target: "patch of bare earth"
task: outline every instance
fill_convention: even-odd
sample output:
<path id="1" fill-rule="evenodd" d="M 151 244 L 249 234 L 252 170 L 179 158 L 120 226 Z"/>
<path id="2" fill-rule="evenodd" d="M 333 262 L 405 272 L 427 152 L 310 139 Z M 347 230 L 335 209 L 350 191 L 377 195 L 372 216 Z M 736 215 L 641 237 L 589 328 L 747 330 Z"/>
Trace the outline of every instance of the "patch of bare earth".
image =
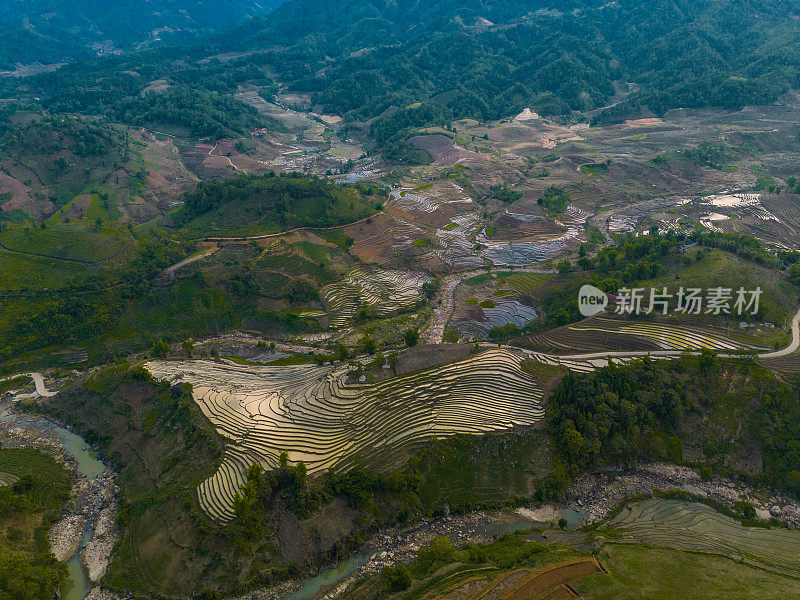
<path id="1" fill-rule="evenodd" d="M 61 216 L 72 219 L 81 219 L 85 218 L 91 202 L 91 194 L 84 194 L 74 199 L 67 208 L 63 212 Z"/>
<path id="2" fill-rule="evenodd" d="M 11 198 L 5 201 L 2 205 L 3 210 L 7 211 L 16 210 L 22 210 L 26 212 L 31 206 L 34 200 L 29 196 L 30 188 L 20 181 L 10 176 L 4 172 L 0 171 L 0 194 L 11 193 Z"/>
<path id="3" fill-rule="evenodd" d="M 485 162 L 487 159 L 479 153 L 465 149 L 455 143 L 450 137 L 440 134 L 416 136 L 409 139 L 408 143 L 414 147 L 425 150 L 429 153 L 434 160 L 434 164 L 438 165 L 474 162 Z"/>
<path id="4" fill-rule="evenodd" d="M 188 170 L 182 160 L 181 155 L 172 138 L 159 139 L 148 131 L 141 131 L 137 136 L 140 142 L 146 143 L 145 156 L 149 165 L 147 187 L 152 193 L 159 209 L 166 210 L 175 204 L 182 193 L 193 188 L 198 180 L 197 176 Z"/>
<path id="5" fill-rule="evenodd" d="M 194 146 L 179 147 L 180 156 L 187 168 L 200 178 L 229 177 L 235 175 L 236 171 L 226 156 L 216 156 L 208 154 L 214 149 L 214 144 L 198 144 Z"/>

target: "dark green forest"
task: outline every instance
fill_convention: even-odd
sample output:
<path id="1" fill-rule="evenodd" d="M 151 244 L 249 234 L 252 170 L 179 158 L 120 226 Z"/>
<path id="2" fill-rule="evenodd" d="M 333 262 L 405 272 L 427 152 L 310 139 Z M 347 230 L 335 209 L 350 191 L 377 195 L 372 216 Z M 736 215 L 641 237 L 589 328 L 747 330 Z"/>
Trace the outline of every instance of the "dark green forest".
<path id="1" fill-rule="evenodd" d="M 53 63 L 91 58 L 101 52 L 109 52 L 112 48 L 118 50 L 130 50 L 140 46 L 154 46 L 177 43 L 190 37 L 230 27 L 250 17 L 265 14 L 283 0 L 220 2 L 199 0 L 193 2 L 179 3 L 172 0 L 122 0 L 111 3 L 100 0 L 73 0 L 67 3 L 56 0 L 26 0 L 0 3 L 0 69 L 13 69 L 16 64 Z"/>
<path id="2" fill-rule="evenodd" d="M 665 459 L 681 462 L 683 444 L 699 443 L 707 465 L 729 475 L 734 473 L 737 453 L 754 442 L 763 452 L 762 467 L 748 476 L 753 481 L 786 490 L 796 495 L 800 492 L 799 452 L 800 430 L 798 415 L 800 400 L 796 387 L 775 379 L 769 371 L 746 360 L 722 362 L 711 349 L 696 357 L 687 356 L 667 363 L 644 358 L 628 365 L 611 365 L 589 374 L 567 374 L 551 396 L 547 411 L 548 427 L 569 474 L 575 475 L 608 465 L 632 465 L 643 459 Z M 736 415 L 733 425 L 723 422 L 723 414 Z M 726 411 L 717 410 L 724 403 Z"/>
<path id="3" fill-rule="evenodd" d="M 313 104 L 358 120 L 374 117 L 424 100 L 436 105 L 411 119 L 386 116 L 371 129 L 379 143 L 394 146 L 402 129 L 464 117 L 493 120 L 530 107 L 545 116 L 587 111 L 599 125 L 643 114 L 660 114 L 672 108 L 709 106 L 736 109 L 744 105 L 770 102 L 799 83 L 800 37 L 796 4 L 788 1 L 685 0 L 605 3 L 598 0 L 524 1 L 517 2 L 444 0 L 428 3 L 356 0 L 344 12 L 338 3 L 300 0 L 283 5 L 267 17 L 246 22 L 234 30 L 182 45 L 71 64 L 52 73 L 2 83 L 0 95 L 7 97 L 37 96 L 51 110 L 106 114 L 134 124 L 170 115 L 199 134 L 218 135 L 244 131 L 255 117 L 242 107 L 222 103 L 208 93 L 233 93 L 243 81 L 274 90 L 275 76 L 290 90 L 311 93 Z M 163 78 L 179 87 L 160 99 L 138 96 L 150 81 Z M 219 108 L 204 126 L 194 117 L 211 104 Z M 223 61 L 213 56 L 229 51 L 247 54 Z M 219 113 L 228 113 L 228 122 L 221 123 Z M 622 82 L 637 84 L 628 90 Z"/>
<path id="4" fill-rule="evenodd" d="M 353 186 L 335 185 L 326 179 L 294 173 L 276 175 L 271 173 L 262 176 L 243 175 L 227 180 L 209 180 L 200 183 L 196 189 L 184 195 L 184 204 L 176 214 L 176 218 L 180 223 L 187 224 L 190 231 L 232 230 L 244 226 L 266 229 L 285 230 L 303 226 L 328 227 L 342 224 L 370 215 L 378 206 L 370 203 L 367 196 L 379 193 L 379 189 L 369 185 Z"/>

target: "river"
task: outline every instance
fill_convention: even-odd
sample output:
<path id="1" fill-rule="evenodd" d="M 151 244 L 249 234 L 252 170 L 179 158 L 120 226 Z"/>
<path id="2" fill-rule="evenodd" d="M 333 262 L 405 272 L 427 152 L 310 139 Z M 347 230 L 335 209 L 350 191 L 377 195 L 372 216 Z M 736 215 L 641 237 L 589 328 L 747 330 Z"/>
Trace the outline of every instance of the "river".
<path id="1" fill-rule="evenodd" d="M 366 564 L 374 555 L 381 551 L 377 550 L 370 553 L 359 553 L 339 563 L 336 567 L 326 570 L 309 580 L 297 591 L 283 598 L 283 600 L 310 600 L 314 598 L 320 590 L 330 587 L 342 581 L 350 576 L 358 569 Z"/>
<path id="2" fill-rule="evenodd" d="M 53 425 L 53 429 L 58 435 L 61 440 L 64 451 L 75 459 L 78 472 L 83 474 L 89 481 L 105 470 L 105 466 L 98 458 L 96 454 L 81 437 L 61 427 Z M 91 584 L 81 564 L 80 557 L 80 552 L 92 538 L 92 528 L 88 524 L 83 534 L 83 538 L 80 549 L 67 561 L 71 585 L 63 600 L 82 600 L 88 593 L 91 588 Z"/>
<path id="3" fill-rule="evenodd" d="M 60 426 L 38 415 L 26 415 L 11 411 L 8 404 L 2 403 L 0 407 L 0 420 L 12 422 L 15 426 L 37 435 L 48 433 L 47 438 L 60 441 L 61 447 L 65 453 L 72 457 L 77 471 L 89 481 L 93 479 L 105 471 L 105 465 L 98 459 L 97 455 L 81 437 Z M 79 550 L 67 561 L 70 587 L 63 600 L 80 600 L 86 596 L 91 588 L 91 584 L 81 564 L 80 552 L 90 540 L 93 532 L 91 524 L 87 522 Z M 23 442 L 18 444 L 3 443 L 4 446 L 10 446 L 29 445 Z"/>

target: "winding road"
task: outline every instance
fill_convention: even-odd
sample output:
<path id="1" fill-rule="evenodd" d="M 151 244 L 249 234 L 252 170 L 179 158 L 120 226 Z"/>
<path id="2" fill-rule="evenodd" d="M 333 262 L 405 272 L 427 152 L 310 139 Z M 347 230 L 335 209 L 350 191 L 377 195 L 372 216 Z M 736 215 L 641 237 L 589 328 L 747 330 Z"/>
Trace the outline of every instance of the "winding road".
<path id="1" fill-rule="evenodd" d="M 46 387 L 42 373 L 34 372 L 29 373 L 11 375 L 0 379 L 0 382 L 7 381 L 19 377 L 29 377 L 33 380 L 36 392 L 19 394 L 15 395 L 14 400 L 19 400 L 38 397 L 54 397 L 58 392 L 51 391 Z"/>
<path id="2" fill-rule="evenodd" d="M 800 310 L 798 310 L 793 319 L 791 324 L 792 342 L 784 349 L 759 355 L 759 358 L 776 358 L 789 355 L 797 351 L 800 346 Z"/>
<path id="3" fill-rule="evenodd" d="M 182 260 L 166 268 L 161 274 L 159 278 L 166 281 L 174 279 L 176 272 L 183 267 L 194 262 L 207 257 L 216 252 L 220 248 L 209 248 Z"/>
<path id="4" fill-rule="evenodd" d="M 247 174 L 247 171 L 241 168 L 236 166 L 231 160 L 229 156 L 221 155 L 214 155 L 213 152 L 218 148 L 218 143 L 209 151 L 208 155 L 212 157 L 226 158 L 230 166 L 236 171 L 240 171 Z"/>
<path id="5" fill-rule="evenodd" d="M 559 364 L 568 368 L 575 367 L 574 363 L 590 363 L 594 365 L 597 361 L 602 361 L 609 358 L 624 359 L 648 356 L 658 358 L 668 358 L 681 356 L 686 350 L 617 351 L 606 351 L 567 355 L 558 355 L 543 353 L 525 349 L 520 349 L 534 359 L 547 364 Z M 771 359 L 790 355 L 798 351 L 800 347 L 800 309 L 793 318 L 791 327 L 792 339 L 789 345 L 780 350 L 755 354 L 757 359 Z M 739 355 L 729 352 L 717 354 L 723 358 L 734 358 Z M 479 345 L 486 347 L 494 347 L 495 343 L 483 342 Z M 699 351 L 692 351 L 691 354 L 699 354 Z"/>

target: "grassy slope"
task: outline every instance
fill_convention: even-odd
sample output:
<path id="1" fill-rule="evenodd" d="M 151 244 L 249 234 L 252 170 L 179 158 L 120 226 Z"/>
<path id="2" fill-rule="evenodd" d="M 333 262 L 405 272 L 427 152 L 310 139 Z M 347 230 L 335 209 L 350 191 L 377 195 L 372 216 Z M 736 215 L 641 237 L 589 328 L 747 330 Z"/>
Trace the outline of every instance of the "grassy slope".
<path id="1" fill-rule="evenodd" d="M 285 226 L 277 222 L 273 211 L 263 212 L 261 198 L 249 197 L 245 200 L 228 204 L 196 217 L 185 226 L 186 232 L 191 236 L 197 237 L 212 236 L 248 236 L 277 233 L 285 230 L 299 227 L 332 226 L 344 224 L 366 217 L 375 212 L 375 208 L 368 199 L 352 188 L 332 188 L 331 193 L 331 204 L 324 224 L 319 222 L 319 217 L 310 212 L 311 202 L 304 206 L 297 206 L 295 212 L 288 214 Z"/>
<path id="2" fill-rule="evenodd" d="M 475 437 L 469 436 L 460 436 L 428 446 L 411 459 L 409 467 L 422 475 L 420 495 L 423 503 L 429 506 L 448 504 L 452 510 L 459 511 L 473 507 L 501 504 L 514 497 L 529 497 L 533 495 L 536 485 L 535 480 L 547 474 L 552 467 L 552 458 L 547 437 L 542 431 L 531 431 L 526 434 L 506 434 Z"/>
<path id="3" fill-rule="evenodd" d="M 86 220 L 74 220 L 69 223 L 56 223 L 41 229 L 29 221 L 7 226 L 0 234 L 0 269 L 2 273 L 0 280 L 0 292 L 17 292 L 21 290 L 51 291 L 73 284 L 85 284 L 89 278 L 120 274 L 141 248 L 141 241 L 117 224 L 107 224 L 98 229 Z"/>
<path id="4" fill-rule="evenodd" d="M 629 544 L 607 544 L 598 556 L 610 573 L 593 575 L 585 578 L 574 586 L 579 593 L 588 600 L 623 600 L 646 597 L 650 600 L 674 600 L 678 598 L 688 600 L 749 600 L 756 598 L 763 600 L 796 597 L 800 594 L 800 581 L 783 577 L 740 564 L 723 557 Z"/>
<path id="5" fill-rule="evenodd" d="M 129 141 L 127 133 L 123 128 L 101 125 L 80 119 L 32 115 L 25 118 L 31 122 L 17 125 L 11 130 L 11 135 L 0 141 L 0 170 L 30 187 L 35 200 L 31 202 L 29 215 L 39 217 L 45 209 L 42 203 L 50 200 L 56 208 L 63 206 L 81 194 L 110 183 L 114 174 L 125 173 L 123 180 L 128 184 L 134 184 L 138 180 L 135 174 L 144 169 L 144 163 L 136 155 L 129 152 Z"/>
<path id="6" fill-rule="evenodd" d="M 797 290 L 788 280 L 785 273 L 758 264 L 724 251 L 692 248 L 684 256 L 684 263 L 679 262 L 668 269 L 666 274 L 654 279 L 637 283 L 635 287 L 643 287 L 647 289 L 667 287 L 669 293 L 676 293 L 679 287 L 698 287 L 704 290 L 717 287 L 731 288 L 735 291 L 741 287 L 748 291 L 759 287 L 763 290 L 760 303 L 763 310 L 765 320 L 773 322 L 782 327 L 786 327 L 797 309 Z M 698 252 L 701 257 L 698 261 Z"/>
<path id="7" fill-rule="evenodd" d="M 4 260 L 9 251 L 17 256 L 24 256 L 35 260 L 38 254 L 55 262 L 70 262 L 73 270 L 77 267 L 86 266 L 110 261 L 116 257 L 124 257 L 133 245 L 133 237 L 120 226 L 106 225 L 98 229 L 85 222 L 74 221 L 69 223 L 61 223 L 42 229 L 27 223 L 8 227 L 0 236 L 0 243 L 8 249 L 2 255 Z M 4 281 L 3 286 L 12 287 L 13 281 Z"/>
<path id="8" fill-rule="evenodd" d="M 0 243 L 15 251 L 0 249 L 0 357 L 10 358 L 21 352 L 49 346 L 82 343 L 89 337 L 107 333 L 121 322 L 129 297 L 145 297 L 148 281 L 169 264 L 184 256 L 186 246 L 177 239 L 166 239 L 158 229 L 145 226 L 129 230 L 116 223 L 104 224 L 98 230 L 95 223 L 76 219 L 66 223 L 54 223 L 42 229 L 28 222 L 8 226 L 0 235 Z M 102 361 L 103 346 L 96 339 L 88 348 L 101 351 L 98 357 Z M 123 330 L 115 332 L 115 338 L 130 335 Z M 135 331 L 141 331 L 141 321 L 136 324 Z"/>

